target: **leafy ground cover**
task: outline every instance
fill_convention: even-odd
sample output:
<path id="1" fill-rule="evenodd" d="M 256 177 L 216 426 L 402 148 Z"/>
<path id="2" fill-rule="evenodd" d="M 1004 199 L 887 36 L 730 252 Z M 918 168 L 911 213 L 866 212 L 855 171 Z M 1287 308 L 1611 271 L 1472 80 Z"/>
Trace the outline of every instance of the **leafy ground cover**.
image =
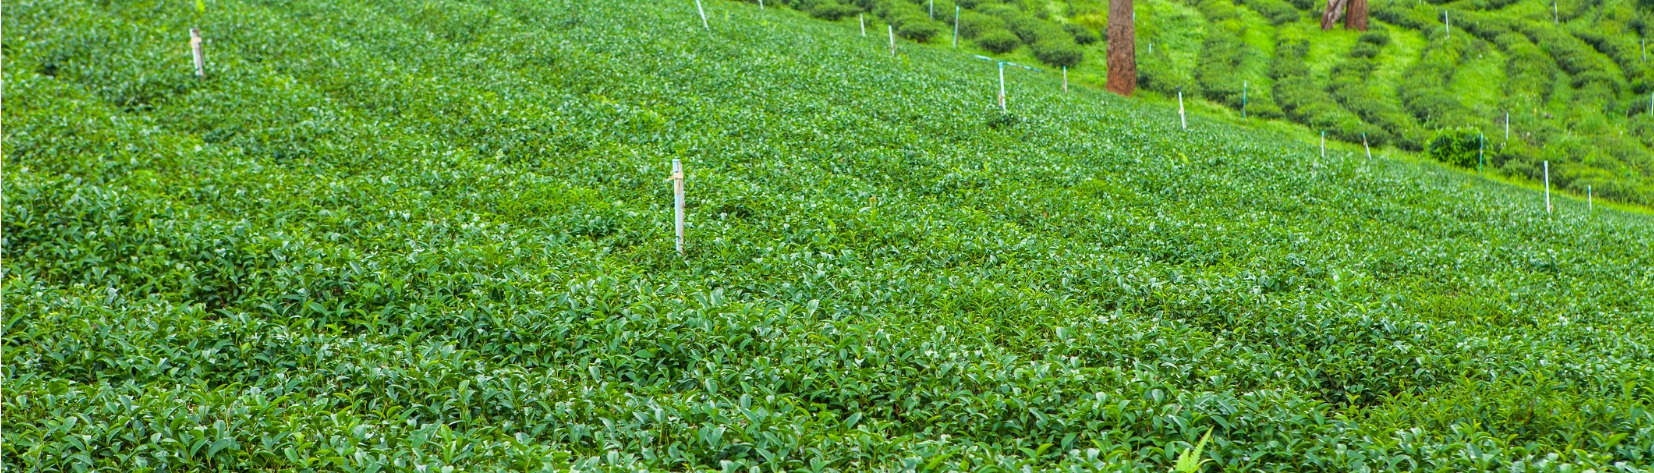
<path id="1" fill-rule="evenodd" d="M 993 65 L 945 50 L 859 37 L 853 18 L 824 23 L 798 11 L 707 0 L 708 32 L 690 2 L 248 0 L 210 3 L 202 12 L 170 2 L 10 2 L 6 5 L 4 214 L 4 465 L 21 471 L 362 470 L 1165 471 L 1209 432 L 1207 471 L 1493 470 L 1636 471 L 1654 467 L 1653 257 L 1650 219 L 1558 195 L 1548 216 L 1541 194 L 1414 161 L 1369 160 L 1337 144 L 1327 157 L 1291 136 L 1241 128 L 1195 114 L 1182 132 L 1175 110 L 1079 88 L 1066 95 L 1051 75 L 1008 70 L 1011 114 L 999 113 Z M 687 163 L 691 204 L 688 255 L 672 250 L 667 172 L 674 157 Z M 208 33 L 210 76 L 194 79 L 185 42 L 193 25 Z"/>

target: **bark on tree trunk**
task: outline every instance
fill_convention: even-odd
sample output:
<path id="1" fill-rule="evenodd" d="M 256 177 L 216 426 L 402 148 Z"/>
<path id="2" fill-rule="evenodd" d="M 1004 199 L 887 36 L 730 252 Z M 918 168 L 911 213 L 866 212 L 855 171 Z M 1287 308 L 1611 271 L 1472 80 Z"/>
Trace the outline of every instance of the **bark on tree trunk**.
<path id="1" fill-rule="evenodd" d="M 1321 23 L 1322 30 L 1329 30 L 1333 29 L 1344 12 L 1348 0 L 1328 0 L 1327 7 L 1325 11 Z"/>
<path id="2" fill-rule="evenodd" d="M 1133 0 L 1109 0 L 1109 17 L 1107 29 L 1107 62 L 1108 74 L 1106 82 L 1106 90 L 1124 96 L 1132 96 L 1135 90 L 1137 79 L 1137 71 L 1135 55 L 1135 38 Z"/>
<path id="3" fill-rule="evenodd" d="M 1368 15 L 1367 0 L 1347 0 L 1347 14 L 1345 20 L 1345 28 L 1363 31 L 1368 31 Z"/>

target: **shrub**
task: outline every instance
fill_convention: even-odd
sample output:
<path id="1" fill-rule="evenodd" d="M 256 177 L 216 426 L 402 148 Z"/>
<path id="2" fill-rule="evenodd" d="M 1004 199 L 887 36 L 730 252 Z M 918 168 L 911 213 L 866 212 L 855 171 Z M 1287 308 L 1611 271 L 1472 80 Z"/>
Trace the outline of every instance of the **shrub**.
<path id="1" fill-rule="evenodd" d="M 1279 25 L 1298 20 L 1301 16 L 1299 10 L 1292 5 L 1281 0 L 1244 0 L 1243 3 L 1269 20 L 1272 24 Z"/>
<path id="2" fill-rule="evenodd" d="M 831 21 L 835 21 L 861 12 L 861 8 L 851 5 L 847 5 L 831 0 L 822 0 L 815 3 L 807 8 L 806 12 L 813 17 Z"/>
<path id="3" fill-rule="evenodd" d="M 1083 58 L 1083 52 L 1072 41 L 1048 39 L 1034 44 L 1032 48 L 1034 54 L 1040 61 L 1055 67 L 1072 67 L 1080 63 Z"/>
<path id="4" fill-rule="evenodd" d="M 1438 129 L 1428 143 L 1426 153 L 1430 158 L 1443 163 L 1464 168 L 1475 168 L 1478 163 L 1478 153 L 1481 135 L 1474 129 L 1466 127 Z"/>
<path id="5" fill-rule="evenodd" d="M 984 14 L 973 11 L 966 11 L 961 14 L 959 28 L 959 33 L 962 38 L 975 39 L 989 32 L 999 30 L 1006 30 L 1007 28 L 1004 20 L 998 17 Z"/>
<path id="6" fill-rule="evenodd" d="M 910 17 L 898 22 L 899 26 L 896 31 L 897 35 L 907 39 L 922 43 L 927 42 L 935 36 L 940 33 L 941 29 L 938 24 L 923 17 Z"/>
<path id="7" fill-rule="evenodd" d="M 1063 29 L 1071 35 L 1075 43 L 1081 45 L 1088 45 L 1096 42 L 1100 40 L 1098 34 L 1087 27 L 1083 25 L 1070 23 L 1063 26 Z"/>
<path id="8" fill-rule="evenodd" d="M 1002 30 L 994 30 L 983 34 L 976 39 L 976 43 L 984 49 L 994 53 L 1005 53 L 1016 49 L 1021 43 L 1018 37 L 1009 31 L 1001 29 Z"/>

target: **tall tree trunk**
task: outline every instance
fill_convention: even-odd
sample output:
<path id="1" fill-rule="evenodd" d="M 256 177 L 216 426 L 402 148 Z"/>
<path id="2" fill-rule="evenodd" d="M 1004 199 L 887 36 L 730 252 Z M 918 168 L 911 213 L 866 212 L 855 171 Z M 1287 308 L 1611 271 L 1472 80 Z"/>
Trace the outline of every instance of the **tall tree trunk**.
<path id="1" fill-rule="evenodd" d="M 1348 0 L 1347 13 L 1345 20 L 1345 28 L 1366 31 L 1368 30 L 1368 15 L 1367 0 Z"/>
<path id="2" fill-rule="evenodd" d="M 1106 82 L 1106 90 L 1124 96 L 1132 96 L 1136 87 L 1137 77 L 1133 0 L 1109 0 L 1109 17 L 1107 29 L 1107 62 L 1108 74 Z"/>
<path id="3" fill-rule="evenodd" d="M 1346 9 L 1347 0 L 1328 0 L 1321 23 L 1322 30 L 1332 30 Z"/>

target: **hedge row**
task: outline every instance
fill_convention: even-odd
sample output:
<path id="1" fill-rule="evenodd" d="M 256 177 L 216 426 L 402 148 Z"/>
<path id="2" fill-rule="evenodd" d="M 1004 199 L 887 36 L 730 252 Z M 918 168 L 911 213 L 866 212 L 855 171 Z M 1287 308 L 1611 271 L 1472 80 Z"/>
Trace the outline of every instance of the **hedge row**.
<path id="1" fill-rule="evenodd" d="M 1378 65 L 1377 57 L 1390 40 L 1388 32 L 1381 26 L 1361 35 L 1357 43 L 1351 49 L 1346 59 L 1332 69 L 1328 89 L 1332 96 L 1346 108 L 1354 112 L 1368 123 L 1385 130 L 1395 145 L 1403 149 L 1418 151 L 1426 133 L 1397 103 L 1375 88 L 1371 78 Z"/>
<path id="2" fill-rule="evenodd" d="M 1361 142 L 1364 136 L 1375 146 L 1388 140 L 1388 135 L 1382 129 L 1369 125 L 1339 104 L 1314 82 L 1304 61 L 1308 48 L 1308 40 L 1283 38 L 1277 42 L 1275 56 L 1271 66 L 1271 75 L 1275 81 L 1273 88 L 1273 96 L 1285 114 L 1297 122 L 1325 132 L 1336 139 L 1349 142 Z"/>

